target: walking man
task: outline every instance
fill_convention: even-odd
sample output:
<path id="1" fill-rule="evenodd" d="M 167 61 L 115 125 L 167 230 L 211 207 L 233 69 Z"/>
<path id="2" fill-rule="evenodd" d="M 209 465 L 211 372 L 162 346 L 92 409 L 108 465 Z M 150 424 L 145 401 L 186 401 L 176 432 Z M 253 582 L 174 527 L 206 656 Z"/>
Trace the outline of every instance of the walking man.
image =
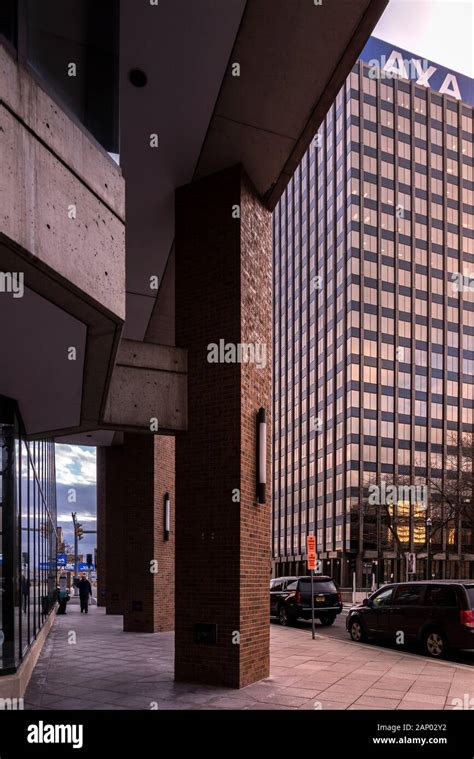
<path id="1" fill-rule="evenodd" d="M 83 575 L 79 581 L 78 589 L 79 587 L 80 607 L 81 613 L 83 612 L 88 613 L 88 609 L 89 597 L 92 597 L 92 590 L 91 585 L 87 578 Z"/>

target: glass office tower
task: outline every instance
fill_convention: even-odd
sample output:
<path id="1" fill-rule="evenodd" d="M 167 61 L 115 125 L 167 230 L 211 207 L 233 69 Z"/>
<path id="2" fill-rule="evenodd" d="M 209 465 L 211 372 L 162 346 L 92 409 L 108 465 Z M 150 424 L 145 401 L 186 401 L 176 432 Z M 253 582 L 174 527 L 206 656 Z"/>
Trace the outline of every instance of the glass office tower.
<path id="1" fill-rule="evenodd" d="M 57 538 L 56 531 L 56 496 L 54 442 L 50 441 L 27 441 L 16 402 L 0 395 L 0 644 L 0 675 L 12 673 L 17 669 L 47 618 L 55 603 Z"/>
<path id="2" fill-rule="evenodd" d="M 315 534 L 321 568 L 348 588 L 356 570 L 358 587 L 369 587 L 375 580 L 406 579 L 408 553 L 416 555 L 411 577 L 474 577 L 474 549 L 472 511 L 472 447 L 474 391 L 474 278 L 473 214 L 474 210 L 472 105 L 409 80 L 374 76 L 372 66 L 359 61 L 346 81 L 274 213 L 274 307 L 273 576 L 306 572 L 306 534 Z M 428 504 L 402 499 L 383 509 L 369 505 L 368 487 L 384 483 L 429 486 Z"/>

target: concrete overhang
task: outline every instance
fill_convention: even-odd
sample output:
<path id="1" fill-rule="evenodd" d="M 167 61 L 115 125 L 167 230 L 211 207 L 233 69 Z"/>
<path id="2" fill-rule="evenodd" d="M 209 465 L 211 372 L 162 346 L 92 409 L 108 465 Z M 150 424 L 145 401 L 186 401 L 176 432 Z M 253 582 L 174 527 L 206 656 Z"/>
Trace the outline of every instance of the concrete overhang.
<path id="1" fill-rule="evenodd" d="M 104 410 L 109 383 L 125 315 L 124 185 L 120 170 L 104 151 L 76 124 L 72 121 L 27 72 L 0 45 L 0 272 L 22 276 L 24 289 L 23 296 L 14 297 L 10 291 L 0 291 L 0 309 L 3 328 L 7 333 L 2 350 L 2 370 L 0 374 L 0 393 L 17 398 L 28 435 L 40 436 L 79 431 L 97 427 Z"/>
<path id="2" fill-rule="evenodd" d="M 102 429 L 108 429 L 137 432 L 152 431 L 162 434 L 173 434 L 187 429 L 187 352 L 179 348 L 123 339 L 121 342 L 113 374 L 102 425 Z"/>
<path id="3" fill-rule="evenodd" d="M 121 61 L 124 104 L 121 154 L 129 194 L 140 198 L 127 221 L 127 308 L 126 337 L 173 342 L 172 315 L 173 302 L 172 251 L 174 232 L 173 192 L 176 187 L 241 162 L 270 211 L 274 208 L 389 0 L 324 0 L 320 6 L 309 0 L 229 0 L 226 4 L 212 0 L 179 0 L 155 14 L 136 14 L 132 0 L 122 2 L 123 42 Z M 157 125 L 162 147 L 152 155 L 144 146 L 142 123 Z M 127 71 L 136 64 L 150 76 L 146 87 L 136 91 L 126 80 Z M 164 80 L 172 79 L 174 88 L 163 111 L 159 92 L 169 86 Z M 157 297 L 150 297 L 149 276 L 158 274 L 161 284 Z M 156 76 L 174 59 L 176 63 L 172 78 Z M 147 23 L 156 33 L 154 46 L 142 27 Z M 180 13 L 182 32 L 178 37 L 176 27 Z M 236 62 L 240 67 L 240 76 L 233 76 Z"/>
<path id="4" fill-rule="evenodd" d="M 238 163 L 242 164 L 269 209 L 273 210 L 387 4 L 389 0 L 333 0 L 316 5 L 308 0 L 248 0 L 195 173 L 196 179 Z M 235 64 L 240 66 L 236 77 Z"/>

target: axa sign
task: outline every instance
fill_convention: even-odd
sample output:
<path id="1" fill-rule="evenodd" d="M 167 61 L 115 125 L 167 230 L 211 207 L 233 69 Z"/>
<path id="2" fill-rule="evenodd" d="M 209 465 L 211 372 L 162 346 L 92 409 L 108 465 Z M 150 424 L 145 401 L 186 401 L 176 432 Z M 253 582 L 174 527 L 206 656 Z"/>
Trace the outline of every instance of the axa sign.
<path id="1" fill-rule="evenodd" d="M 369 77 L 376 79 L 389 79 L 394 78 L 410 80 L 421 86 L 428 87 L 440 93 L 468 103 L 473 102 L 472 80 L 468 77 L 440 66 L 406 51 L 394 48 L 390 44 L 371 36 L 361 55 L 361 59 L 369 65 Z"/>
<path id="2" fill-rule="evenodd" d="M 430 65 L 426 59 L 405 59 L 400 51 L 393 50 L 388 59 L 382 56 L 381 61 L 375 60 L 368 63 L 373 65 L 369 74 L 377 78 L 389 78 L 394 77 L 406 79 L 414 79 L 418 85 L 430 87 L 430 78 L 437 72 L 437 67 Z M 456 76 L 447 72 L 438 91 L 442 94 L 450 95 L 460 100 L 461 95 Z"/>

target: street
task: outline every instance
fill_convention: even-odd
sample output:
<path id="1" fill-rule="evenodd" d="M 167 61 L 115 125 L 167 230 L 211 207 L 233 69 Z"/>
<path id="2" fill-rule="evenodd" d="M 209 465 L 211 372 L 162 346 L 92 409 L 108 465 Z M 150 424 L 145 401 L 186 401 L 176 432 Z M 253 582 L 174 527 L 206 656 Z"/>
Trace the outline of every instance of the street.
<path id="1" fill-rule="evenodd" d="M 345 628 L 345 624 L 348 610 L 346 606 L 331 627 L 323 627 L 316 619 L 315 631 L 318 636 L 326 637 L 348 642 L 355 646 L 361 647 L 368 646 L 390 650 L 403 650 L 404 653 L 408 653 L 420 659 L 429 659 L 414 646 L 409 645 L 402 647 L 378 641 L 371 641 L 368 643 L 354 643 Z M 451 652 L 449 656 L 442 661 L 449 661 L 474 667 L 474 650 L 462 651 Z M 303 633 L 311 634 L 311 621 L 299 620 L 297 624 L 293 629 L 299 630 Z M 272 624 L 279 625 L 276 620 L 272 618 Z"/>

